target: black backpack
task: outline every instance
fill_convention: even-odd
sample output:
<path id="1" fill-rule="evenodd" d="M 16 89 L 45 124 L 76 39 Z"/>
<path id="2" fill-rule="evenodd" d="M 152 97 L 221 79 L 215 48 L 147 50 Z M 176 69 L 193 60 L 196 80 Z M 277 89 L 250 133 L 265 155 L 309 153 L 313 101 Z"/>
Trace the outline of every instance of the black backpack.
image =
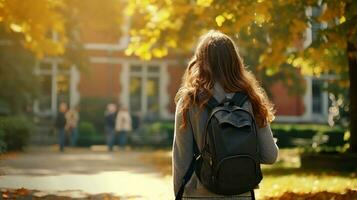
<path id="1" fill-rule="evenodd" d="M 240 93 L 235 93 L 232 99 L 225 99 L 222 103 L 218 103 L 213 96 L 206 105 L 210 114 L 205 129 L 202 151 L 200 153 L 194 138 L 194 149 L 195 153 L 188 169 L 183 179 L 183 183 L 176 195 L 176 199 L 181 199 L 183 194 L 184 188 L 187 183 L 190 179 L 194 171 L 202 184 L 210 191 L 217 194 L 226 195 L 237 195 L 250 191 L 254 200 L 254 188 L 259 184 L 262 179 L 262 175 L 260 167 L 257 133 L 257 128 L 254 117 L 250 112 L 241 107 L 248 99 L 247 95 Z"/>

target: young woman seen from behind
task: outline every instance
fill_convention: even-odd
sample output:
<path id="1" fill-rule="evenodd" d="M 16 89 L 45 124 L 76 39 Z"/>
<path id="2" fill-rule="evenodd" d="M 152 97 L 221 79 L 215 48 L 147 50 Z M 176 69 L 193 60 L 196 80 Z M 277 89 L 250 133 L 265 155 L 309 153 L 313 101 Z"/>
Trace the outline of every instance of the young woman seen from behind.
<path id="1" fill-rule="evenodd" d="M 274 119 L 274 111 L 273 106 L 267 97 L 265 92 L 252 73 L 246 69 L 234 43 L 227 35 L 217 31 L 210 31 L 202 36 L 192 59 L 189 63 L 184 75 L 181 87 L 176 95 L 175 131 L 174 136 L 172 165 L 173 167 L 173 178 L 175 195 L 177 193 L 183 181 L 183 177 L 188 169 L 194 153 L 193 144 L 193 136 L 200 151 L 202 150 L 204 129 L 208 118 L 209 112 L 206 106 L 207 103 L 212 96 L 220 103 L 226 98 L 230 98 L 237 92 L 245 93 L 248 97 L 248 101 L 241 106 L 250 112 L 254 117 L 258 128 L 257 133 L 260 159 L 260 163 L 265 164 L 272 164 L 277 160 L 278 154 L 278 148 L 274 141 L 270 126 L 270 122 Z M 185 187 L 183 199 L 238 199 L 240 200 L 253 198 L 249 192 L 243 194 L 226 196 L 215 194 L 204 187 L 200 182 L 194 173 Z"/>

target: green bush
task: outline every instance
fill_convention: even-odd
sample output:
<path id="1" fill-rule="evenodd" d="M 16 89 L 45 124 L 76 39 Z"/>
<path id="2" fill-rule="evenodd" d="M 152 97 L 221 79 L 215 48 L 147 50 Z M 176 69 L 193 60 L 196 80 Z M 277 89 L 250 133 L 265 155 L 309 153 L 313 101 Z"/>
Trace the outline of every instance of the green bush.
<path id="1" fill-rule="evenodd" d="M 163 121 L 158 123 L 159 125 L 156 125 L 157 126 L 158 126 L 158 130 L 153 129 L 155 130 L 154 131 L 160 132 L 162 134 L 166 134 L 168 137 L 169 142 L 170 140 L 169 144 L 171 144 L 172 139 L 173 141 L 174 129 L 174 123 L 170 121 Z M 154 123 L 153 126 L 156 126 L 155 125 L 155 124 Z"/>
<path id="2" fill-rule="evenodd" d="M 289 132 L 294 132 L 297 134 L 301 133 L 308 134 L 322 133 L 331 132 L 339 132 L 344 130 L 339 126 L 330 127 L 330 126 L 322 124 L 289 124 L 273 123 L 271 126 L 272 130 L 278 131 Z"/>
<path id="3" fill-rule="evenodd" d="M 4 140 L 5 133 L 4 130 L 0 129 L 0 153 L 2 153 L 6 151 L 6 144 Z"/>
<path id="4" fill-rule="evenodd" d="M 160 122 L 151 123 L 153 124 L 148 124 L 148 133 L 151 134 L 160 134 L 165 133 L 169 134 L 172 133 L 173 135 L 174 128 L 174 124 L 172 122 L 158 121 Z"/>
<path id="5" fill-rule="evenodd" d="M 159 147 L 167 146 L 171 146 L 173 138 L 174 128 L 174 123 L 171 121 L 158 121 L 158 122 L 142 124 L 139 129 L 135 130 L 132 136 L 131 137 L 131 144 L 135 146 L 161 146 Z"/>
<path id="6" fill-rule="evenodd" d="M 33 125 L 28 119 L 24 117 L 15 116 L 12 116 L 8 117 L 0 117 L 0 135 L 1 140 L 0 145 L 0 147 L 4 152 L 6 147 L 6 151 L 19 150 L 23 150 L 23 148 L 27 145 L 30 135 L 31 130 L 33 129 Z"/>
<path id="7" fill-rule="evenodd" d="M 79 124 L 79 135 L 78 142 L 77 142 L 79 146 L 88 146 L 98 144 L 105 144 L 104 136 L 99 134 L 98 135 L 94 125 L 92 123 L 85 121 L 84 121 Z"/>
<path id="8" fill-rule="evenodd" d="M 92 136 L 96 135 L 96 131 L 94 125 L 91 123 L 86 121 L 79 123 L 79 134 L 80 136 L 89 137 L 94 137 Z"/>
<path id="9" fill-rule="evenodd" d="M 89 97 L 81 99 L 80 110 L 80 116 L 81 120 L 88 122 L 91 122 L 95 128 L 96 132 L 99 133 L 103 133 L 105 124 L 104 114 L 108 103 L 116 102 L 116 100 L 115 99 L 107 98 L 87 98 Z"/>
<path id="10" fill-rule="evenodd" d="M 7 103 L 0 99 L 0 116 L 6 116 L 10 115 L 11 112 L 9 107 Z"/>
<path id="11" fill-rule="evenodd" d="M 311 140 L 311 144 L 314 136 L 320 135 L 324 135 L 328 136 L 328 139 L 324 145 L 329 146 L 342 146 L 345 142 L 343 138 L 345 130 L 339 126 L 331 127 L 327 125 L 313 124 L 281 124 L 275 123 L 271 125 L 273 134 L 278 140 L 277 144 L 281 148 L 294 147 L 298 145 L 294 142 L 298 139 L 307 140 L 305 141 Z"/>

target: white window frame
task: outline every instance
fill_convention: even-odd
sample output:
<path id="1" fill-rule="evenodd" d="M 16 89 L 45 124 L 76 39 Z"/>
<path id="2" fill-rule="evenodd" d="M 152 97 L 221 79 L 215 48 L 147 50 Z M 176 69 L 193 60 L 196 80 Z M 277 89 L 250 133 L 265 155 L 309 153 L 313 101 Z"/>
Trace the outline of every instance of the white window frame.
<path id="1" fill-rule="evenodd" d="M 168 83 L 167 62 L 153 62 L 147 61 L 149 62 L 139 61 L 131 61 L 129 62 L 124 62 L 122 66 L 120 77 L 121 90 L 120 97 L 120 103 L 129 109 L 130 109 L 130 93 L 129 89 L 130 85 L 130 77 L 141 77 L 142 79 L 141 85 L 142 89 L 141 95 L 141 113 L 144 117 L 147 113 L 147 103 L 148 103 L 147 99 L 146 83 L 148 78 L 153 77 L 157 77 L 159 82 L 159 98 L 158 102 L 159 106 L 159 118 L 164 118 L 166 119 L 171 117 L 170 113 L 168 112 L 167 108 L 169 101 L 169 97 L 167 88 L 169 81 Z M 140 66 L 143 70 L 140 72 L 130 72 L 130 67 L 134 66 Z M 159 68 L 158 72 L 152 73 L 148 72 L 148 66 L 155 66 Z"/>
<path id="2" fill-rule="evenodd" d="M 39 100 L 37 99 L 34 101 L 33 108 L 35 114 L 39 116 L 45 117 L 50 116 L 55 116 L 57 113 L 58 96 L 57 91 L 57 80 L 56 80 L 58 73 L 58 68 L 59 64 L 63 62 L 62 59 L 56 58 L 46 58 L 41 61 L 37 62 L 34 73 L 38 76 L 45 75 L 51 75 L 51 105 L 50 109 L 40 110 L 39 105 Z M 68 74 L 70 83 L 69 94 L 69 106 L 73 107 L 79 104 L 80 99 L 80 95 L 77 87 L 79 83 L 80 79 L 80 75 L 79 71 L 74 64 L 70 69 L 60 73 Z M 50 64 L 51 69 L 41 69 L 40 64 L 43 63 Z"/>

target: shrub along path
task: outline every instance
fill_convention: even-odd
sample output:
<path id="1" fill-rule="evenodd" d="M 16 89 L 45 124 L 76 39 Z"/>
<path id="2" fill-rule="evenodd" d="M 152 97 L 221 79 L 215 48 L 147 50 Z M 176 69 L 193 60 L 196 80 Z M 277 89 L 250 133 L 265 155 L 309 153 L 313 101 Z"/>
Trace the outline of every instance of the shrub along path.
<path id="1" fill-rule="evenodd" d="M 122 151 L 106 152 L 104 146 L 101 150 L 77 149 L 68 149 L 63 153 L 57 152 L 55 148 L 31 148 L 24 153 L 13 154 L 8 156 L 2 156 L 0 164 L 1 173 L 0 180 L 1 195 L 5 199 L 14 195 L 27 195 L 51 199 L 55 197 L 65 197 L 95 199 L 172 199 L 171 178 L 158 173 L 155 168 L 142 161 L 149 153 L 142 151 Z"/>

